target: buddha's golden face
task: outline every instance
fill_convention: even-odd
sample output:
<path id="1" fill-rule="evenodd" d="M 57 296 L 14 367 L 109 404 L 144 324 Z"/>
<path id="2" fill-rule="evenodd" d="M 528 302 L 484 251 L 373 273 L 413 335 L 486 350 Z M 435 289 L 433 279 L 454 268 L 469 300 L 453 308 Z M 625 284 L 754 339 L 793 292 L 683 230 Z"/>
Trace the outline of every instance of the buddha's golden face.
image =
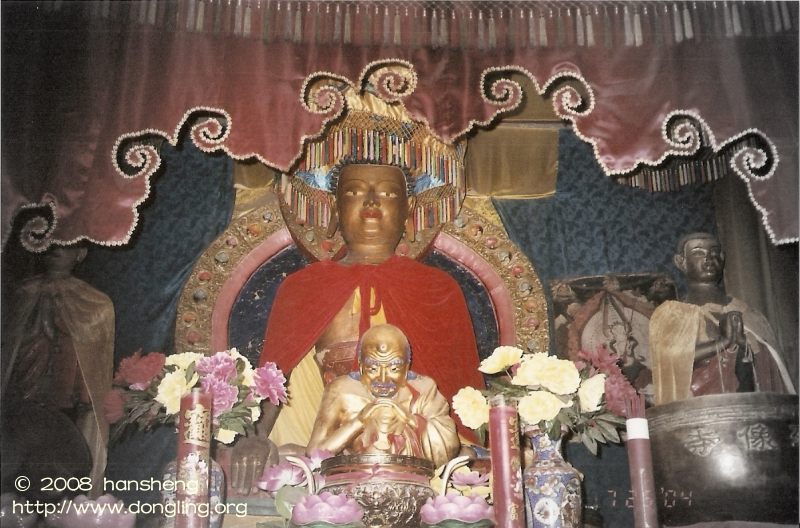
<path id="1" fill-rule="evenodd" d="M 405 385 L 409 368 L 408 343 L 404 335 L 397 328 L 386 325 L 374 327 L 364 334 L 361 344 L 360 370 L 362 383 L 369 389 L 372 395 L 378 398 L 391 398 Z"/>
<path id="2" fill-rule="evenodd" d="M 389 245 L 396 246 L 402 236 L 409 211 L 409 200 L 406 194 L 406 184 L 404 174 L 399 168 L 385 165 L 353 164 L 344 167 L 339 178 L 336 195 L 339 224 L 343 238 L 348 245 Z"/>

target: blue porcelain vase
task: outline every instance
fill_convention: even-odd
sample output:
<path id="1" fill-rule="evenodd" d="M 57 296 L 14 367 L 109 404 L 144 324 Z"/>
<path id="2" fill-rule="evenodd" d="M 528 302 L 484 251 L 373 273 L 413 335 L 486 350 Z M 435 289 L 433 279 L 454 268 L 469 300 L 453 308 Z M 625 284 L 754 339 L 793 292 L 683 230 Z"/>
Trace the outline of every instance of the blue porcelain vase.
<path id="1" fill-rule="evenodd" d="M 533 448 L 533 463 L 523 471 L 527 528 L 581 528 L 582 499 L 581 484 L 582 476 L 572 465 L 565 461 L 561 453 L 561 438 L 553 439 L 537 428 L 524 431 Z"/>
<path id="2" fill-rule="evenodd" d="M 221 512 L 224 508 L 226 498 L 225 477 L 222 467 L 212 457 L 211 462 L 211 471 L 209 477 L 209 501 L 208 528 L 221 528 L 224 516 Z M 172 485 L 164 485 L 161 493 L 166 512 L 168 507 L 175 504 L 177 498 L 176 489 L 178 485 L 177 480 L 177 462 L 173 460 L 167 464 L 163 471 L 162 482 L 172 482 Z M 172 512 L 161 516 L 158 523 L 159 528 L 175 528 L 175 514 Z"/>

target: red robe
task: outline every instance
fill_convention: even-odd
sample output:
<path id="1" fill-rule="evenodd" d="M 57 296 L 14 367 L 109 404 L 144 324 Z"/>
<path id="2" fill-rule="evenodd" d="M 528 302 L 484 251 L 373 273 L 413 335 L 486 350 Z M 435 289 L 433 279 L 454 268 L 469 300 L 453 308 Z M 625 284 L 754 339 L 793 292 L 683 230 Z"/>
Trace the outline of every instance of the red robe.
<path id="1" fill-rule="evenodd" d="M 360 288 L 361 299 L 370 299 L 370 287 L 375 291 L 376 306 L 370 307 L 368 302 L 362 302 L 360 335 L 369 327 L 369 317 L 383 308 L 387 322 L 400 328 L 407 336 L 411 345 L 413 370 L 434 379 L 449 403 L 456 391 L 465 386 L 484 387 L 483 379 L 478 370 L 479 358 L 471 320 L 462 292 L 454 279 L 445 272 L 405 257 L 393 256 L 381 264 L 347 266 L 331 261 L 314 263 L 288 276 L 278 290 L 269 317 L 259 365 L 272 360 L 285 372 L 292 370 L 306 355 L 356 288 Z M 460 432 L 473 440 L 474 433 L 464 427 L 454 415 Z"/>

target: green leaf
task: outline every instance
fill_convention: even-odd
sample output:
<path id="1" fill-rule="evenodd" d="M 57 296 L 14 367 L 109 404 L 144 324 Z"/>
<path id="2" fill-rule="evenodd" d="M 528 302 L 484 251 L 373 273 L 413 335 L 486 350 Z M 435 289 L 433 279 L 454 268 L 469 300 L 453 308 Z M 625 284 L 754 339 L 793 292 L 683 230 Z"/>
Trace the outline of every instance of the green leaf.
<path id="1" fill-rule="evenodd" d="M 619 444 L 620 439 L 616 428 L 608 423 L 602 420 L 595 420 L 597 428 L 601 430 L 605 438 Z"/>
<path id="2" fill-rule="evenodd" d="M 191 382 L 193 377 L 195 373 L 195 363 L 193 360 L 188 366 L 186 370 L 185 377 L 187 383 Z"/>
<path id="3" fill-rule="evenodd" d="M 582 442 L 591 453 L 596 456 L 597 454 L 597 444 L 594 439 L 592 439 L 589 435 L 585 434 L 581 437 Z"/>

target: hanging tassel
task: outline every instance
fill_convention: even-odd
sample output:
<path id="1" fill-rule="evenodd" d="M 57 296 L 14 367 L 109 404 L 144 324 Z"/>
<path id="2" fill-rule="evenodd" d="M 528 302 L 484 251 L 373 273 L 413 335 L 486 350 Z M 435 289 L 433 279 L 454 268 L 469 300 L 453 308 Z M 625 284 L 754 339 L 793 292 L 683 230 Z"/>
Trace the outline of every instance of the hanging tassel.
<path id="1" fill-rule="evenodd" d="M 584 23 L 582 12 L 580 7 L 577 7 L 576 10 L 575 24 L 576 34 L 576 42 L 578 46 L 585 46 Z"/>
<path id="2" fill-rule="evenodd" d="M 439 36 L 440 46 L 443 47 L 447 47 L 449 44 L 449 36 L 448 19 L 446 15 L 444 10 L 442 10 L 440 18 Z"/>
<path id="3" fill-rule="evenodd" d="M 382 42 L 384 46 L 388 46 L 390 43 L 390 37 L 392 29 L 392 25 L 390 21 L 390 18 L 388 6 L 384 6 L 383 23 Z"/>
<path id="4" fill-rule="evenodd" d="M 478 11 L 478 46 L 481 50 L 485 49 L 485 38 L 483 22 L 483 16 L 482 11 Z"/>
<path id="5" fill-rule="evenodd" d="M 588 47 L 592 47 L 596 44 L 595 40 L 595 36 L 593 24 L 593 18 L 591 12 L 591 10 L 587 8 L 587 13 L 585 18 L 586 28 L 586 43 Z M 595 15 L 599 14 L 595 6 Z"/>
<path id="6" fill-rule="evenodd" d="M 739 7 L 737 4 L 732 4 L 732 23 L 733 31 L 734 35 L 739 36 L 741 35 L 743 31 Z"/>
<path id="7" fill-rule="evenodd" d="M 187 30 L 191 31 L 194 27 L 194 20 L 196 5 L 196 0 L 189 0 L 187 3 L 187 16 L 185 26 Z M 100 4 L 96 3 L 93 5 L 97 6 Z"/>
<path id="8" fill-rule="evenodd" d="M 733 31 L 731 14 L 729 6 L 727 2 L 723 2 L 723 9 L 724 31 L 726 37 L 733 37 Z"/>
<path id="9" fill-rule="evenodd" d="M 633 25 L 634 43 L 636 47 L 641 47 L 643 43 L 643 37 L 641 17 L 638 8 L 635 8 L 633 20 Z"/>
<path id="10" fill-rule="evenodd" d="M 269 0 L 266 3 L 263 7 L 262 16 L 262 30 L 261 37 L 263 41 L 268 42 L 270 41 L 270 27 L 271 15 L 270 4 Z"/>
<path id="11" fill-rule="evenodd" d="M 780 2 L 780 9 L 783 21 L 783 25 L 784 29 L 788 31 L 788 30 L 792 29 L 791 15 L 789 9 L 789 2 Z"/>
<path id="12" fill-rule="evenodd" d="M 148 16 L 147 21 L 148 25 L 156 25 L 156 18 L 158 6 L 157 0 L 150 0 L 148 12 Z"/>
<path id="13" fill-rule="evenodd" d="M 532 8 L 528 8 L 528 42 L 531 47 L 536 47 L 536 32 L 535 30 L 536 20 L 534 17 Z"/>
<path id="14" fill-rule="evenodd" d="M 771 4 L 774 27 L 775 33 L 779 33 L 783 30 L 781 17 L 780 12 L 780 8 L 776 2 L 772 2 Z"/>
<path id="15" fill-rule="evenodd" d="M 195 25 L 195 31 L 202 32 L 204 28 L 205 2 L 202 1 L 198 3 L 197 9 L 197 13 Z"/>
<path id="16" fill-rule="evenodd" d="M 439 43 L 438 36 L 438 21 L 437 10 L 433 7 L 430 22 L 430 43 L 429 43 L 432 48 L 437 48 Z"/>
<path id="17" fill-rule="evenodd" d="M 542 13 L 539 18 L 539 38 L 540 46 L 544 47 L 548 47 L 548 40 L 546 26 L 546 20 L 544 14 Z"/>
<path id="18" fill-rule="evenodd" d="M 488 29 L 489 49 L 497 49 L 496 27 L 494 13 L 490 12 L 488 23 Z"/>
<path id="19" fill-rule="evenodd" d="M 301 5 L 298 3 L 294 18 L 294 28 L 292 40 L 293 42 L 298 43 L 302 42 L 302 14 Z"/>
<path id="20" fill-rule="evenodd" d="M 565 31 L 564 22 L 561 11 L 560 6 L 557 11 L 556 20 L 556 34 L 557 40 L 556 42 L 558 47 L 564 47 L 565 43 Z"/>
<path id="21" fill-rule="evenodd" d="M 673 12 L 674 34 L 674 39 L 676 43 L 681 43 L 684 37 L 680 15 L 677 4 L 673 4 Z"/>
<path id="22" fill-rule="evenodd" d="M 625 37 L 624 40 L 624 45 L 627 47 L 632 47 L 634 44 L 634 37 L 633 33 L 632 22 L 627 4 L 623 10 L 623 24 Z"/>
<path id="23" fill-rule="evenodd" d="M 604 14 L 603 20 L 604 28 L 604 46 L 609 49 L 613 46 L 613 37 L 612 33 L 613 29 L 611 20 L 606 6 L 603 6 Z M 618 10 L 619 9 L 615 8 L 615 14 L 618 14 Z"/>
<path id="24" fill-rule="evenodd" d="M 395 13 L 393 25 L 393 42 L 395 46 L 399 46 L 402 44 L 401 33 L 401 20 L 399 11 L 399 7 L 395 7 Z M 407 15 L 407 9 L 406 11 L 406 17 Z"/>
<path id="25" fill-rule="evenodd" d="M 352 23 L 351 18 L 350 7 L 348 4 L 345 9 L 344 27 L 343 36 L 343 40 L 345 44 L 350 44 L 352 41 Z"/>
<path id="26" fill-rule="evenodd" d="M 333 41 L 333 43 L 340 43 L 342 36 L 342 26 L 341 5 L 337 3 L 334 15 Z"/>
<path id="27" fill-rule="evenodd" d="M 235 10 L 234 17 L 234 27 L 233 31 L 234 35 L 242 35 L 243 10 L 242 0 L 236 0 Z"/>
<path id="28" fill-rule="evenodd" d="M 685 4 L 683 7 L 683 27 L 686 40 L 692 40 L 694 36 L 693 30 L 693 26 L 690 14 L 688 7 Z"/>

